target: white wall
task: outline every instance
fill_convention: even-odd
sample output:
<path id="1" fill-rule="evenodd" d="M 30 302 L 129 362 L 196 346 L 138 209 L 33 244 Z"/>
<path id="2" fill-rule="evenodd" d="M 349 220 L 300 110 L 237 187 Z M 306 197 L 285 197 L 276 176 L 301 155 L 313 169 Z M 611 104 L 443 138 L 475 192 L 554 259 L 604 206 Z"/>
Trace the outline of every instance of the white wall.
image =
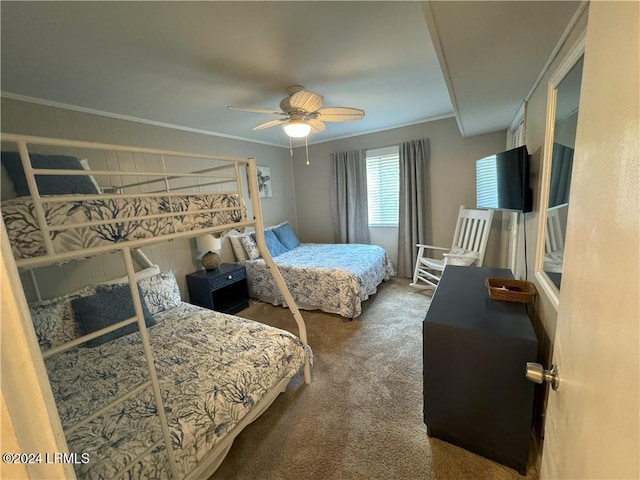
<path id="1" fill-rule="evenodd" d="M 456 120 L 452 117 L 410 126 L 313 145 L 309 147 L 310 165 L 305 164 L 304 149 L 295 149 L 293 167 L 296 189 L 296 199 L 299 232 L 302 242 L 334 242 L 334 235 L 330 204 L 331 167 L 330 156 L 332 152 L 382 147 L 420 138 L 428 138 L 430 147 L 430 189 L 431 206 L 430 217 L 432 238 L 427 240 L 435 245 L 450 246 L 460 204 L 475 208 L 475 161 L 485 156 L 505 150 L 506 130 L 467 138 L 460 136 Z M 395 265 L 397 257 L 397 229 L 384 228 L 372 232 L 372 243 L 385 247 Z M 504 266 L 500 243 L 499 220 L 494 220 L 494 228 L 498 231 L 492 231 L 485 264 L 491 266 Z"/>
<path id="2" fill-rule="evenodd" d="M 3 98 L 1 102 L 1 123 L 3 132 L 156 148 L 188 152 L 214 154 L 255 158 L 258 165 L 270 166 L 272 179 L 273 197 L 262 199 L 262 208 L 265 225 L 272 225 L 288 219 L 295 230 L 297 217 L 291 159 L 288 149 L 160 127 Z M 93 283 L 124 275 L 125 270 L 119 253 L 94 257 L 86 261 L 73 261 L 61 266 L 53 266 L 37 269 L 36 273 L 43 298 L 51 298 L 79 288 L 89 283 Z M 184 275 L 202 268 L 196 257 L 195 238 L 161 243 L 144 249 L 148 257 L 163 268 L 174 271 L 184 299 L 189 299 Z M 28 275 L 22 274 L 28 300 L 34 300 L 34 295 Z M 128 161 L 118 157 L 119 164 Z M 139 169 L 144 169 L 144 165 L 135 165 Z"/>

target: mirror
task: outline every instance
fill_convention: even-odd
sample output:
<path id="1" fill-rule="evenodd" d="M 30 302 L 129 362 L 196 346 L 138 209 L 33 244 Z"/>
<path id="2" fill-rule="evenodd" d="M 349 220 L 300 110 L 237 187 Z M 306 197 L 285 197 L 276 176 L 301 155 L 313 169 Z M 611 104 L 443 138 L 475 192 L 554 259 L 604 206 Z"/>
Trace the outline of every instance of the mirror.
<path id="1" fill-rule="evenodd" d="M 546 134 L 543 164 L 543 183 L 541 199 L 539 232 L 537 276 L 557 308 L 559 301 L 559 293 L 561 289 L 565 239 L 571 184 L 572 169 L 576 135 L 583 64 L 584 43 L 579 43 L 561 64 L 549 81 Z"/>
<path id="2" fill-rule="evenodd" d="M 561 283 L 567 217 L 577 122 L 579 101 L 582 73 L 583 57 L 582 56 L 560 83 L 555 91 L 557 95 L 553 141 L 551 160 L 551 166 L 545 238 L 545 254 L 543 269 L 555 285 L 560 289 Z"/>

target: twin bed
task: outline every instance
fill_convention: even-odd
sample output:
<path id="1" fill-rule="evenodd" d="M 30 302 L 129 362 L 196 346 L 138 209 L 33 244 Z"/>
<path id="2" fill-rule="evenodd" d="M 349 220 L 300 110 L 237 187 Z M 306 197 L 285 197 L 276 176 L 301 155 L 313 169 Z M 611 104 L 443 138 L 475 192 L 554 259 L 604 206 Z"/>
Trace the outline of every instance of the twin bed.
<path id="1" fill-rule="evenodd" d="M 282 266 L 276 264 L 270 252 L 271 231 L 262 225 L 255 160 L 2 134 L 3 152 L 12 146 L 16 153 L 2 164 L 22 173 L 28 191 L 18 192 L 19 197 L 2 203 L 3 220 L 18 268 L 28 269 L 120 251 L 127 271 L 126 279 L 89 286 L 60 298 L 36 302 L 29 307 L 39 346 L 33 346 L 32 356 L 42 355 L 51 387 L 69 451 L 87 455 L 92 460 L 74 465 L 78 478 L 207 478 L 221 463 L 238 433 L 259 415 L 284 391 L 291 378 L 302 369 L 306 383 L 311 382 L 311 350 L 307 344 L 305 324 L 297 305 L 298 297 L 305 308 L 320 308 L 352 318 L 360 314 L 360 305 L 393 270 L 382 249 L 369 251 L 373 265 L 366 269 L 348 253 L 356 276 L 342 274 L 329 267 L 334 254 L 320 245 L 299 245 L 277 254 Z M 245 319 L 182 303 L 174 275 L 154 267 L 135 273 L 132 251 L 153 243 L 209 233 L 222 236 L 232 229 L 242 232 L 246 227 L 253 228 L 258 258 L 244 260 L 255 296 L 288 306 L 298 327 L 298 335 Z M 57 164 L 54 155 L 71 150 L 103 155 L 131 154 L 144 156 L 147 164 L 159 166 L 143 172 L 91 170 L 71 159 Z M 299 272 L 310 268 L 296 264 L 305 249 L 314 253 L 317 263 L 309 280 L 302 280 Z M 248 178 L 254 220 L 248 220 L 241 179 Z M 182 174 L 165 166 L 171 162 L 192 167 L 195 161 L 207 164 Z M 101 190 L 93 176 L 120 179 L 117 186 Z M 320 281 L 320 276 L 332 270 L 332 280 Z"/>

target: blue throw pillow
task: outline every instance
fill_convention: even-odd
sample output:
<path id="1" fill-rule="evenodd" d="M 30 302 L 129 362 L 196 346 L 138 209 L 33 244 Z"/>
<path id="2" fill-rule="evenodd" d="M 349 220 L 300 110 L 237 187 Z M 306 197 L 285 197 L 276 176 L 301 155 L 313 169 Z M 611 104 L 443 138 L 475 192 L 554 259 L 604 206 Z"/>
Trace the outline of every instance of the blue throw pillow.
<path id="1" fill-rule="evenodd" d="M 275 235 L 271 230 L 264 230 L 265 242 L 268 250 L 272 257 L 275 257 L 282 254 L 287 252 L 288 250 L 278 239 Z M 252 233 L 251 236 L 255 242 L 255 233 Z"/>
<path id="2" fill-rule="evenodd" d="M 74 299 L 71 303 L 77 317 L 82 325 L 85 335 L 117 323 L 134 316 L 135 312 L 129 284 L 115 287 L 107 291 L 84 297 Z M 90 347 L 95 347 L 119 337 L 138 331 L 138 323 L 133 323 L 91 340 L 85 344 Z M 141 290 L 138 285 L 138 291 L 140 296 L 146 327 L 154 326 L 156 322 L 143 299 Z"/>
<path id="3" fill-rule="evenodd" d="M 296 236 L 291 227 L 288 223 L 283 223 L 272 230 L 279 241 L 283 245 L 289 250 L 297 247 L 300 243 Z"/>
<path id="4" fill-rule="evenodd" d="M 52 175 L 52 176 L 36 175 L 36 181 L 40 195 L 90 194 L 95 194 L 99 193 L 89 176 Z M 18 197 L 30 195 L 22 163 L 18 152 L 3 152 L 1 154 L 1 161 L 5 168 L 8 175 L 11 179 Z M 32 168 L 43 168 L 77 170 L 85 170 L 80 162 L 76 157 L 59 155 L 43 155 L 31 153 L 30 157 Z"/>

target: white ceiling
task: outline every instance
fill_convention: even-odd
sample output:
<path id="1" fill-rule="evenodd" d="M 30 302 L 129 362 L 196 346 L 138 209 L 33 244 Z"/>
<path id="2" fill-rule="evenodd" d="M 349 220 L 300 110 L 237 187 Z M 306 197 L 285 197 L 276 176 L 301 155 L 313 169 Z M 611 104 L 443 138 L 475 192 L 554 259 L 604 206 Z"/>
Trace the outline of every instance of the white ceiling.
<path id="1" fill-rule="evenodd" d="M 493 2 L 475 1 L 442 1 L 428 3 L 426 9 L 428 22 L 435 40 L 435 44 L 440 46 L 439 56 L 449 88 L 461 133 L 466 136 L 494 131 L 508 127 L 522 103 L 531 90 L 566 28 L 582 2 L 558 1 L 497 1 Z"/>
<path id="2" fill-rule="evenodd" d="M 502 129 L 509 125 L 579 4 L 575 2 L 354 2 L 5 2 L 1 2 L 1 89 L 4 96 L 38 101 L 286 147 L 289 140 L 279 126 L 255 132 L 252 128 L 277 116 L 227 110 L 227 105 L 247 105 L 276 110 L 289 85 L 299 84 L 324 96 L 324 107 L 347 106 L 366 110 L 363 120 L 345 123 L 328 123 L 325 131 L 309 137 L 310 144 L 455 115 L 465 136 Z"/>

